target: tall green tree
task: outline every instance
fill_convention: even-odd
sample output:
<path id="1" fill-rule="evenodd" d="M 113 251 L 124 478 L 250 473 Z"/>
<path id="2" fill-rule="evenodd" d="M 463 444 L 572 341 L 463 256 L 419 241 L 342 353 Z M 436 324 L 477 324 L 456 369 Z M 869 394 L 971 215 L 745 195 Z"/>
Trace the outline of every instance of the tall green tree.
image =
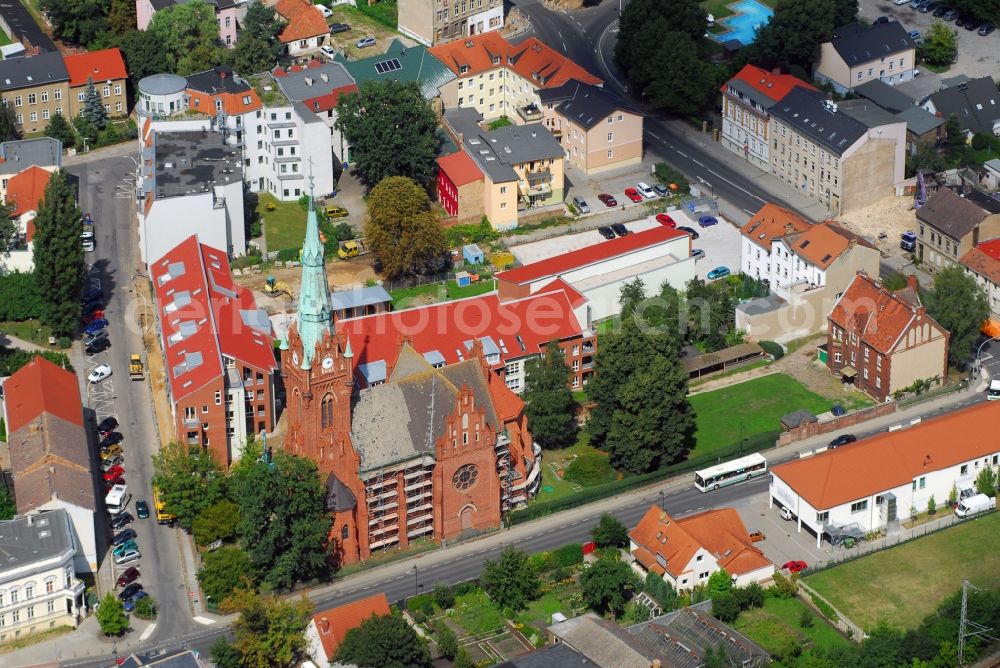
<path id="1" fill-rule="evenodd" d="M 390 176 L 406 176 L 423 185 L 429 184 L 436 175 L 436 158 L 441 141 L 437 133 L 437 118 L 416 83 L 386 79 L 363 82 L 358 92 L 342 96 L 338 103 L 336 126 L 345 136 L 351 147 L 351 155 L 363 184 L 370 189 Z"/>
<path id="2" fill-rule="evenodd" d="M 645 94 L 653 105 L 668 112 L 682 116 L 693 116 L 710 107 L 717 93 L 718 74 L 716 69 L 700 52 L 697 40 L 684 33 L 672 31 L 660 36 L 661 48 L 650 63 L 657 73 L 641 91 Z"/>
<path id="3" fill-rule="evenodd" d="M 935 20 L 924 33 L 922 43 L 918 49 L 920 55 L 929 64 L 939 66 L 949 65 L 955 61 L 958 51 L 957 32 L 951 28 L 943 21 Z"/>
<path id="4" fill-rule="evenodd" d="M 88 83 L 84 95 L 84 107 L 80 114 L 99 130 L 104 129 L 107 123 L 107 114 L 100 95 L 95 86 L 92 77 L 88 77 Z"/>
<path id="5" fill-rule="evenodd" d="M 990 466 L 984 466 L 980 471 L 976 478 L 976 491 L 989 497 L 995 496 L 997 487 L 998 478 L 995 470 Z"/>
<path id="6" fill-rule="evenodd" d="M 685 35 L 696 42 L 701 39 L 707 25 L 707 14 L 701 3 L 690 0 L 666 3 L 661 0 L 633 0 L 625 8 L 620 18 L 619 36 L 615 46 L 614 58 L 617 65 L 625 74 L 632 89 L 642 91 L 661 75 L 659 64 L 665 54 L 669 57 L 669 51 L 665 46 L 664 36 L 672 32 Z"/>
<path id="7" fill-rule="evenodd" d="M 935 277 L 934 289 L 926 295 L 925 300 L 928 313 L 951 334 L 948 353 L 949 363 L 957 367 L 962 367 L 968 363 L 974 343 L 978 338 L 981 327 L 989 315 L 989 305 L 986 295 L 973 277 L 967 274 L 961 267 L 953 266 L 944 269 Z"/>
<path id="8" fill-rule="evenodd" d="M 110 0 L 110 4 L 107 21 L 110 31 L 120 37 L 132 30 L 136 29 L 137 22 L 136 11 L 136 3 L 130 0 Z"/>
<path id="9" fill-rule="evenodd" d="M 41 0 L 40 5 L 48 21 L 52 26 L 54 35 L 64 42 L 77 45 L 88 46 L 96 42 L 101 35 L 109 31 L 108 15 L 111 8 L 111 0 Z"/>
<path id="10" fill-rule="evenodd" d="M 16 118 L 16 113 L 12 105 L 0 105 L 0 141 L 10 141 L 22 139 L 22 133 L 18 125 Z"/>
<path id="11" fill-rule="evenodd" d="M 154 475 L 153 483 L 159 490 L 161 500 L 165 503 L 166 509 L 177 517 L 177 524 L 186 530 L 191 530 L 196 518 L 206 509 L 224 499 L 226 481 L 222 471 L 209 450 L 197 446 L 180 443 L 169 443 L 153 456 Z"/>
<path id="12" fill-rule="evenodd" d="M 710 596 L 720 593 L 732 591 L 733 587 L 732 578 L 726 570 L 723 568 L 716 571 L 710 575 L 707 585 Z"/>
<path id="13" fill-rule="evenodd" d="M 197 573 L 197 578 L 206 596 L 217 605 L 228 609 L 227 599 L 240 588 L 253 588 L 257 583 L 257 576 L 254 568 L 245 552 L 239 548 L 225 546 L 216 550 L 205 553 L 201 567 Z"/>
<path id="14" fill-rule="evenodd" d="M 616 617 L 621 614 L 632 592 L 638 590 L 641 583 L 638 577 L 629 565 L 615 558 L 603 557 L 581 572 L 580 581 L 583 596 L 586 603 L 600 613 L 609 612 Z"/>
<path id="15" fill-rule="evenodd" d="M 112 592 L 108 592 L 100 601 L 96 614 L 96 617 L 102 632 L 107 636 L 119 636 L 127 630 L 129 625 L 129 621 L 124 611 L 123 604 L 121 600 Z"/>
<path id="16" fill-rule="evenodd" d="M 310 620 L 312 606 L 307 598 L 291 601 L 271 596 L 249 595 L 243 599 L 240 615 L 233 627 L 235 637 L 234 644 L 241 656 L 241 667 L 246 668 L 282 668 L 296 666 L 306 657 L 306 647 L 305 630 Z"/>
<path id="17" fill-rule="evenodd" d="M 427 192 L 413 180 L 404 176 L 389 176 L 371 190 L 368 200 L 368 217 L 364 229 L 367 244 L 382 266 L 382 272 L 388 278 L 393 279 L 407 275 L 439 272 L 445 267 L 447 246 L 439 218 L 432 210 Z"/>
<path id="18" fill-rule="evenodd" d="M 768 68 L 777 66 L 787 69 L 795 67 L 805 72 L 811 71 L 812 66 L 818 57 L 821 44 L 831 39 L 835 28 L 839 27 L 837 21 L 846 14 L 841 2 L 816 2 L 812 0 L 780 0 L 775 7 L 771 21 L 757 30 L 757 38 L 747 53 L 751 61 Z"/>
<path id="19" fill-rule="evenodd" d="M 362 666 L 377 666 L 381 668 L 430 668 L 431 662 L 428 650 L 413 628 L 397 613 L 383 616 L 371 616 L 358 627 L 349 630 L 337 650 L 336 661 L 343 664 Z"/>
<path id="20" fill-rule="evenodd" d="M 254 74 L 271 70 L 277 64 L 277 59 L 272 56 L 270 47 L 267 43 L 258 37 L 250 35 L 241 35 L 235 46 L 228 51 L 228 62 L 235 72 L 244 76 L 249 76 Z M 263 6 L 260 2 L 255 2 L 250 7 Z"/>
<path id="21" fill-rule="evenodd" d="M 200 0 L 192 2 L 174 5 L 156 12 L 148 30 L 162 41 L 170 70 L 184 76 L 198 70 L 184 70 L 181 65 L 190 67 L 204 63 L 191 61 L 190 55 L 195 52 L 204 52 L 204 48 L 219 45 L 219 27 L 215 14 L 214 7 Z"/>
<path id="22" fill-rule="evenodd" d="M 69 182 L 65 171 L 59 170 L 51 175 L 35 220 L 35 228 L 33 261 L 35 266 L 34 274 L 39 292 L 47 299 L 41 320 L 58 335 L 66 337 L 75 331 L 79 322 L 79 302 L 85 271 L 83 252 L 80 240 L 82 214 L 77 204 L 76 194 Z"/>
<path id="23" fill-rule="evenodd" d="M 239 39 L 235 47 L 230 50 L 230 63 L 236 72 L 246 75 L 268 71 L 275 66 L 283 46 L 278 38 L 285 25 L 273 7 L 260 2 L 254 2 L 249 5 L 242 21 Z"/>
<path id="24" fill-rule="evenodd" d="M 121 48 L 130 77 L 134 83 L 149 75 L 171 71 L 171 63 L 166 45 L 160 35 L 149 31 L 130 30 L 121 39 Z"/>
<path id="25" fill-rule="evenodd" d="M 239 650 L 224 637 L 220 637 L 210 648 L 211 659 L 217 668 L 243 668 L 242 659 L 242 655 Z"/>
<path id="26" fill-rule="evenodd" d="M 61 113 L 55 113 L 50 119 L 43 132 L 45 136 L 57 139 L 62 142 L 63 148 L 70 148 L 74 146 L 76 139 L 76 135 L 71 125 Z"/>
<path id="27" fill-rule="evenodd" d="M 480 578 L 480 584 L 498 606 L 516 611 L 526 608 L 529 603 L 538 597 L 540 585 L 537 574 L 531 566 L 525 553 L 511 546 L 506 546 L 497 562 L 487 560 Z"/>
<path id="28" fill-rule="evenodd" d="M 590 532 L 597 546 L 602 548 L 607 547 L 623 547 L 627 545 L 629 541 L 628 534 L 628 529 L 625 524 L 609 513 L 603 513 L 600 518 L 598 524 L 591 528 Z"/>
<path id="29" fill-rule="evenodd" d="M 563 351 L 556 342 L 552 341 L 547 345 L 544 353 L 541 357 L 529 360 L 526 366 L 525 407 L 529 430 L 540 446 L 547 449 L 568 447 L 576 441 L 578 427 L 574 414 L 574 399 L 567 385 L 569 372 Z"/>
<path id="30" fill-rule="evenodd" d="M 12 217 L 13 205 L 5 203 L 0 203 L 0 257 L 9 257 L 9 251 L 22 242 L 23 240 L 18 223 Z M 24 298 L 24 295 L 19 295 L 18 299 Z"/>
<path id="31" fill-rule="evenodd" d="M 233 471 L 229 486 L 231 495 L 240 508 L 239 536 L 251 562 L 269 586 L 275 589 L 292 587 L 295 583 L 322 575 L 329 567 L 329 551 L 326 545 L 332 519 L 325 509 L 326 492 L 313 461 L 279 452 L 274 455 L 273 467 L 263 462 L 246 463 Z"/>
<path id="32" fill-rule="evenodd" d="M 225 540 L 234 536 L 239 519 L 239 506 L 228 499 L 224 499 L 201 511 L 193 521 L 192 528 L 196 541 L 200 545 L 208 545 L 217 540 Z"/>

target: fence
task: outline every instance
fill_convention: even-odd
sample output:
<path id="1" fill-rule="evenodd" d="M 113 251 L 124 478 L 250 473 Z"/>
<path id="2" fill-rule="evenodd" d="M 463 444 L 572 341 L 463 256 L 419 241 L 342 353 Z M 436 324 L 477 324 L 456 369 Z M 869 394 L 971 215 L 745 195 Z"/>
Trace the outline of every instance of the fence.
<path id="1" fill-rule="evenodd" d="M 860 643 L 865 636 L 864 630 L 830 603 L 827 599 L 799 579 L 796 583 L 798 586 L 796 594 L 806 605 L 816 610 L 833 625 L 844 633 L 850 638 Z M 835 615 L 835 619 L 830 616 L 831 611 Z"/>
<path id="2" fill-rule="evenodd" d="M 957 384 L 949 385 L 903 399 L 897 402 L 900 408 L 911 406 L 921 402 L 929 400 L 954 392 L 966 389 L 969 385 L 968 381 L 964 380 Z"/>
<path id="3" fill-rule="evenodd" d="M 620 223 L 632 222 L 653 215 L 660 208 L 649 206 L 642 205 L 623 209 L 618 209 L 592 214 L 566 225 L 555 225 L 524 234 L 508 234 L 501 237 L 502 242 L 507 248 L 564 235 L 594 230 L 600 227 Z"/>
<path id="4" fill-rule="evenodd" d="M 745 439 L 742 444 L 738 443 L 715 451 L 710 455 L 688 460 L 648 473 L 622 479 L 585 489 L 580 492 L 549 502 L 537 502 L 511 514 L 510 524 L 519 524 L 584 504 L 613 496 L 617 494 L 684 474 L 719 463 L 725 459 L 755 452 L 774 446 L 779 432 L 767 432 Z"/>

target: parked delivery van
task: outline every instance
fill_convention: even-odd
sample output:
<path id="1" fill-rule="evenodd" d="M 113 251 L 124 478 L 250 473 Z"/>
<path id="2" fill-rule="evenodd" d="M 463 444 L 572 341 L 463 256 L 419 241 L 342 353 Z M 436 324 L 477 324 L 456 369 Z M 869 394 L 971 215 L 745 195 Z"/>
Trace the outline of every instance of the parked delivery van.
<path id="1" fill-rule="evenodd" d="M 994 400 L 1000 400 L 1000 379 L 996 380 L 991 380 L 988 391 L 987 399 L 991 401 Z"/>
<path id="2" fill-rule="evenodd" d="M 984 494 L 977 494 L 961 501 L 955 509 L 955 513 L 958 517 L 962 518 L 974 515 L 985 511 L 995 507 L 995 501 Z"/>

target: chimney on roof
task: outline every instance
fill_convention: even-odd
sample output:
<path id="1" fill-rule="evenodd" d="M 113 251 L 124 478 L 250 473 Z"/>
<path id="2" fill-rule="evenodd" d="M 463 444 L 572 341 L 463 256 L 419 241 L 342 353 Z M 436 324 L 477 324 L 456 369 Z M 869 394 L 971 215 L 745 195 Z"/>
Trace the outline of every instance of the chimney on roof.
<path id="1" fill-rule="evenodd" d="M 785 232 L 786 234 L 790 234 L 794 233 L 795 229 L 792 223 L 788 222 L 785 226 Z"/>
<path id="2" fill-rule="evenodd" d="M 907 286 L 915 291 L 918 291 L 919 287 L 918 281 L 915 275 L 907 275 Z"/>
<path id="3" fill-rule="evenodd" d="M 320 619 L 320 625 L 322 633 L 328 633 L 330 629 L 329 619 L 325 616 Z"/>
<path id="4" fill-rule="evenodd" d="M 780 76 L 781 74 L 781 69 L 778 67 L 776 67 L 771 70 L 771 74 L 775 76 Z"/>
<path id="5" fill-rule="evenodd" d="M 220 69 L 219 74 L 220 74 L 220 78 L 224 80 L 226 77 L 226 71 L 222 69 Z"/>

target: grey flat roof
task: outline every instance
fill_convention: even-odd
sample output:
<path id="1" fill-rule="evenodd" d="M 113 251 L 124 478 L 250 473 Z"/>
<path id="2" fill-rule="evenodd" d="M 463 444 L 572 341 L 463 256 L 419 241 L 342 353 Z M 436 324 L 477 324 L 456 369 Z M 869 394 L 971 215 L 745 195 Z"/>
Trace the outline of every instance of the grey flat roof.
<path id="1" fill-rule="evenodd" d="M 247 92 L 252 89 L 249 83 L 234 73 L 231 67 L 221 65 L 211 69 L 186 76 L 187 87 L 204 93 L 213 94 L 225 93 L 238 94 Z"/>
<path id="2" fill-rule="evenodd" d="M 21 2 L 14 0 L 6 0 L 0 4 L 0 14 L 11 31 L 10 37 L 15 41 L 23 42 L 27 41 L 32 46 L 37 47 L 43 51 L 56 52 L 56 48 L 53 42 L 41 29 Z"/>
<path id="3" fill-rule="evenodd" d="M 29 57 L 18 57 L 0 61 L 0 91 L 8 91 L 62 81 L 68 81 L 69 77 L 62 54 L 54 52 L 45 52 Z M 0 4 L 0 9 L 5 5 Z"/>
<path id="4" fill-rule="evenodd" d="M 945 118 L 936 116 L 921 107 L 913 106 L 896 113 L 896 117 L 906 122 L 908 131 L 918 136 L 920 136 L 932 131 L 946 122 Z"/>
<path id="5" fill-rule="evenodd" d="M 788 302 L 774 294 L 739 303 L 736 307 L 736 310 L 743 312 L 751 316 L 765 313 L 773 311 L 783 307 Z"/>
<path id="6" fill-rule="evenodd" d="M 839 110 L 870 128 L 900 122 L 899 118 L 870 100 L 864 99 L 852 99 L 838 103 Z"/>
<path id="7" fill-rule="evenodd" d="M 871 101 L 890 112 L 897 113 L 915 105 L 915 100 L 902 92 L 897 88 L 877 79 L 853 87 L 853 92 Z"/>
<path id="8" fill-rule="evenodd" d="M 212 187 L 242 180 L 242 157 L 239 149 L 223 144 L 222 135 L 216 132 L 202 131 L 198 132 L 163 132 L 154 134 L 155 168 L 154 177 L 155 197 L 159 199 L 211 191 Z"/>
<path id="9" fill-rule="evenodd" d="M 864 124 L 842 112 L 834 106 L 830 107 L 823 94 L 796 87 L 770 109 L 771 115 L 790 126 L 794 131 L 808 137 L 836 155 L 840 155 L 869 130 Z"/>
<path id="10" fill-rule="evenodd" d="M 69 532 L 67 512 L 61 509 L 38 513 L 33 513 L 28 516 L 0 522 L 0 581 L 2 581 L 3 571 L 50 559 L 60 555 L 75 547 Z"/>
<path id="11" fill-rule="evenodd" d="M 293 101 L 300 101 L 328 94 L 334 89 L 353 84 L 354 80 L 342 64 L 333 62 L 329 62 L 318 66 L 306 68 L 296 72 L 289 72 L 282 76 L 274 77 L 275 82 L 287 98 Z"/>
<path id="12" fill-rule="evenodd" d="M 373 305 L 393 301 L 391 296 L 382 286 L 369 286 L 348 290 L 338 291 L 334 291 L 330 293 L 331 305 L 334 310 L 339 310 L 356 307 Z"/>
<path id="13" fill-rule="evenodd" d="M 187 88 L 187 80 L 183 77 L 170 73 L 160 73 L 145 77 L 139 81 L 138 88 L 142 91 L 151 95 L 166 95 L 175 94 Z"/>
<path id="14" fill-rule="evenodd" d="M 9 165 L 16 167 L 19 171 L 31 166 L 47 167 L 51 166 L 60 167 L 62 154 L 62 142 L 56 139 L 47 137 L 11 141 L 0 143 L 0 157 Z"/>
<path id="15" fill-rule="evenodd" d="M 484 131 L 479 126 L 480 115 L 474 108 L 456 108 L 445 111 L 444 119 L 452 128 L 455 133 L 463 137 L 463 147 L 481 169 L 495 182 L 517 181 L 517 174 L 512 165 L 537 160 L 563 157 L 565 153 L 559 142 L 543 124 L 537 123 L 504 127 L 491 131 Z"/>

